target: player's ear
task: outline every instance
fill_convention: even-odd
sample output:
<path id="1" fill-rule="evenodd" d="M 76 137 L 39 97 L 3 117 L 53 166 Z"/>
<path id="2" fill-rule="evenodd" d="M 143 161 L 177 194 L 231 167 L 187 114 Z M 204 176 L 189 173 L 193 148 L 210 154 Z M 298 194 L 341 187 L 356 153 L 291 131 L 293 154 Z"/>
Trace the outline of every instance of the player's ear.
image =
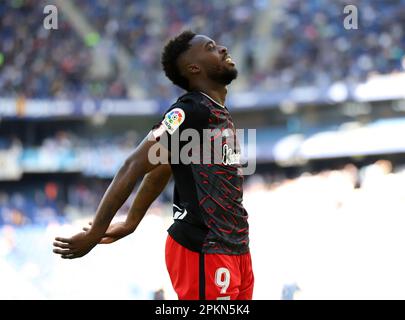
<path id="1" fill-rule="evenodd" d="M 188 64 L 187 67 L 187 72 L 192 74 L 196 74 L 200 72 L 201 71 L 200 67 L 196 64 Z"/>

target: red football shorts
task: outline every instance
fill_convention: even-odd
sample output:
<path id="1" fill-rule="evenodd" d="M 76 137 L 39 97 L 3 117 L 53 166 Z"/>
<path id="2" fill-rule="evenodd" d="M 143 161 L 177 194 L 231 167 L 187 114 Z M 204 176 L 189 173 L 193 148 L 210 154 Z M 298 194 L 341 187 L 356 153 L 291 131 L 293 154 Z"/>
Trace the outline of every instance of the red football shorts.
<path id="1" fill-rule="evenodd" d="M 174 288 L 180 300 L 251 300 L 253 291 L 254 281 L 251 258 L 250 253 L 239 255 L 211 254 L 205 254 L 192 251 L 182 246 L 178 243 L 169 235 L 166 242 L 166 250 L 165 255 L 167 268 Z"/>

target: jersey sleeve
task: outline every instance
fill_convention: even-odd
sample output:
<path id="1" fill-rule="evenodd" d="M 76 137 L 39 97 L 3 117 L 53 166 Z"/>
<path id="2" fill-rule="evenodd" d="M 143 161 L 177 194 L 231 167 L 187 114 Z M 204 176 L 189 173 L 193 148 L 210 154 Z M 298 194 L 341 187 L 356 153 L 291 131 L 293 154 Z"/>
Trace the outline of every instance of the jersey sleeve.
<path id="1" fill-rule="evenodd" d="M 183 131 L 187 129 L 193 129 L 201 133 L 203 129 L 208 127 L 209 110 L 195 101 L 195 99 L 189 98 L 183 98 L 174 104 L 164 115 L 160 122 L 155 125 L 152 130 L 154 136 L 170 151 L 170 137 L 178 133 L 180 137 Z"/>

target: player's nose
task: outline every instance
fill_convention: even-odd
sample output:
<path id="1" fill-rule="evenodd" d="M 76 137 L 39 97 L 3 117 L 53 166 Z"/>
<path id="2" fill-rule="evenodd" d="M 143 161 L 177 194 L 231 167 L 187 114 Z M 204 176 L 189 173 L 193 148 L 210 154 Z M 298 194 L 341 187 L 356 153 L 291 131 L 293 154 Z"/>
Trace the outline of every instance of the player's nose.
<path id="1" fill-rule="evenodd" d="M 227 53 L 228 50 L 227 49 L 225 46 L 219 46 L 219 52 L 222 54 Z"/>

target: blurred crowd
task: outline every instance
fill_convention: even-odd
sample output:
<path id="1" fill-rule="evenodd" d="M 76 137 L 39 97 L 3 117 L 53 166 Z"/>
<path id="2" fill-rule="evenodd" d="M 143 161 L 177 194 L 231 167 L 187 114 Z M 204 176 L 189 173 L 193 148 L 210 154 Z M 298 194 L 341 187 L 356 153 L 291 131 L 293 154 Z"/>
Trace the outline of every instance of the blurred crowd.
<path id="1" fill-rule="evenodd" d="M 255 8 L 246 0 L 240 1 L 236 4 L 212 1 L 204 2 L 194 2 L 179 0 L 165 3 L 124 0 L 114 7 L 104 0 L 73 1 L 77 9 L 93 31 L 83 34 L 72 26 L 64 14 L 59 14 L 59 29 L 55 31 L 44 29 L 42 24 L 44 16 L 43 11 L 46 1 L 26 0 L 19 1 L 8 0 L 0 2 L 0 96 L 21 95 L 32 97 L 82 98 L 88 97 L 103 98 L 122 98 L 148 95 L 149 98 L 171 97 L 174 89 L 162 73 L 160 63 L 160 54 L 164 41 L 187 26 L 203 31 L 219 40 L 229 42 L 243 40 L 250 32 Z M 122 48 L 130 58 L 123 68 L 119 52 Z"/>
<path id="2" fill-rule="evenodd" d="M 14 187 L 4 188 L 0 185 L 0 226 L 4 225 L 17 227 L 32 226 L 46 226 L 51 224 L 60 223 L 72 222 L 78 219 L 82 219 L 88 216 L 93 216 L 106 189 L 107 190 L 110 180 L 94 180 L 90 179 L 70 181 L 67 177 L 64 181 L 45 177 L 43 182 L 28 183 Z M 168 188 L 161 196 L 155 205 L 159 205 L 162 203 L 169 203 L 171 196 L 171 192 Z M 117 214 L 119 215 L 127 213 L 134 198 L 134 193 L 125 203 Z"/>
<path id="3" fill-rule="evenodd" d="M 287 178 L 283 172 L 268 174 L 256 174 L 247 178 L 245 186 L 245 200 L 249 204 L 252 198 L 258 212 L 265 206 L 269 210 L 285 210 L 291 205 L 295 210 L 317 212 L 331 212 L 345 209 L 345 206 L 355 204 L 355 210 L 367 210 L 367 205 L 388 207 L 387 202 L 405 211 L 405 196 L 403 186 L 405 182 L 405 167 L 399 167 L 394 170 L 390 161 L 380 160 L 372 164 L 359 169 L 351 163 L 340 170 L 325 170 L 317 173 L 305 171 L 296 178 Z M 0 224 L 22 226 L 28 224 L 45 224 L 63 219 L 74 220 L 87 214 L 93 215 L 102 196 L 109 184 L 109 180 L 89 179 L 71 182 L 67 178 L 61 181 L 51 180 L 45 183 L 27 184 L 18 186 L 18 188 L 0 189 Z M 158 202 L 170 206 L 172 189 L 168 186 Z M 133 194 L 120 211 L 125 215 L 133 198 Z"/>
<path id="4" fill-rule="evenodd" d="M 363 81 L 372 74 L 398 72 L 405 69 L 405 0 L 379 1 L 358 0 L 350 1 L 326 1 L 314 0 L 308 1 L 290 0 L 282 2 L 283 14 L 278 17 L 273 30 L 277 39 L 281 39 L 281 49 L 274 62 L 273 66 L 264 72 L 259 79 L 264 81 L 268 80 L 270 85 L 286 87 L 301 86 L 315 84 L 319 86 L 326 86 L 338 81 L 356 82 Z M 355 14 L 358 19 L 356 23 L 357 29 L 345 29 L 343 22 L 350 13 Z M 355 5 L 358 12 L 349 11 L 345 14 L 342 9 L 347 5 Z"/>
<path id="5" fill-rule="evenodd" d="M 55 172 L 64 173 L 81 172 L 86 175 L 102 177 L 112 177 L 119 168 L 121 164 L 134 149 L 140 141 L 138 135 L 135 131 L 129 130 L 123 133 L 115 133 L 103 132 L 105 133 L 76 132 L 72 129 L 68 130 L 60 130 L 48 135 L 42 139 L 38 137 L 39 141 L 25 141 L 22 143 L 18 137 L 5 135 L 0 138 L 0 161 L 3 165 L 4 170 L 0 174 L 0 178 L 7 178 L 3 175 L 9 174 L 8 178 L 16 179 L 20 178 L 21 173 L 45 173 Z M 34 139 L 32 134 L 30 138 Z"/>
<path id="6" fill-rule="evenodd" d="M 34 186 L 26 186 L 15 189 L 11 188 L 0 188 L 0 224 L 15 226 L 34 225 L 41 225 L 45 226 L 50 223 L 62 222 L 65 218 L 61 207 L 61 202 L 59 199 L 61 196 L 58 184 L 51 182 L 49 182 L 43 185 L 41 183 Z"/>
<path id="7" fill-rule="evenodd" d="M 72 97 L 84 90 L 88 92 L 89 88 L 82 87 L 87 77 L 84 71 L 90 62 L 91 54 L 89 48 L 85 46 L 62 14 L 58 16 L 59 32 L 52 32 L 43 28 L 44 8 L 47 4 L 46 1 L 26 0 L 21 1 L 8 0 L 0 2 L 0 96 L 6 97 L 11 96 L 21 96 L 42 98 L 63 96 Z M 86 83 L 91 87 L 93 83 Z"/>
<path id="8" fill-rule="evenodd" d="M 326 85 L 339 80 L 358 81 L 373 73 L 387 73 L 403 70 L 404 61 L 405 35 L 403 28 L 405 16 L 405 0 L 376 1 L 356 0 L 349 3 L 358 6 L 359 21 L 358 30 L 346 30 L 343 26 L 345 1 L 293 0 L 272 2 L 263 0 L 206 1 L 202 2 L 181 0 L 166 1 L 124 0 L 113 6 L 106 0 L 73 0 L 75 14 L 84 18 L 81 26 L 73 25 L 64 12 L 65 8 L 59 8 L 58 30 L 46 30 L 43 26 L 45 0 L 5 0 L 0 2 L 0 96 L 50 97 L 83 99 L 88 97 L 101 98 L 126 98 L 131 97 L 161 99 L 173 98 L 179 91 L 165 78 L 160 65 L 160 54 L 163 45 L 168 38 L 187 28 L 206 34 L 236 53 L 244 85 L 237 88 L 241 90 L 257 89 L 265 90 L 312 84 Z M 271 16 L 271 27 L 262 24 L 265 19 L 259 19 L 260 13 L 270 12 L 277 9 L 277 14 Z M 278 48 L 272 58 L 262 57 L 262 48 L 273 45 Z M 268 43 L 256 43 L 255 36 L 260 31 L 268 34 Z M 265 61 L 259 65 L 258 59 Z"/>

